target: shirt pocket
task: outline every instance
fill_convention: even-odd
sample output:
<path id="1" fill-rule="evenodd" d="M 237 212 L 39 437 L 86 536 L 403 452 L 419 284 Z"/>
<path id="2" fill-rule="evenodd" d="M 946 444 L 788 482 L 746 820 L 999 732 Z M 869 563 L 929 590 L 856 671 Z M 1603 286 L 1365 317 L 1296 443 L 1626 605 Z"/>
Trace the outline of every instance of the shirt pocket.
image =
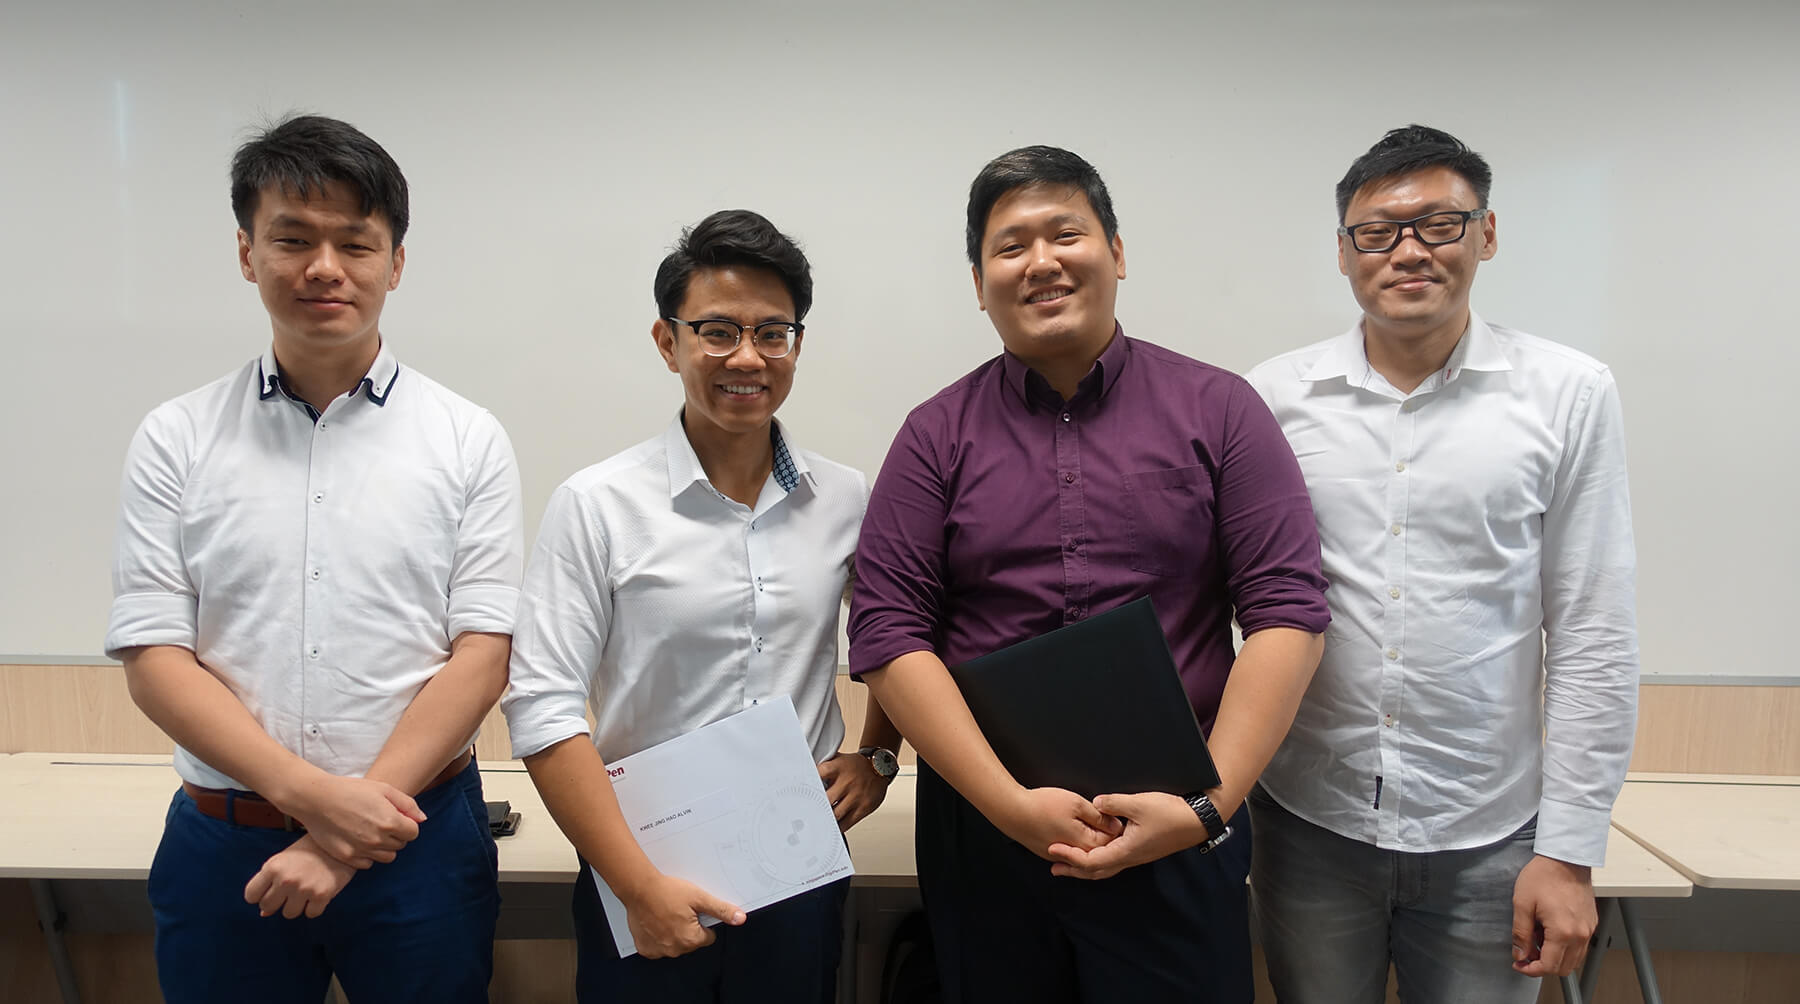
<path id="1" fill-rule="evenodd" d="M 1202 563 L 1210 549 L 1214 530 L 1214 501 L 1210 472 L 1205 466 L 1195 466 L 1138 472 L 1125 475 L 1132 570 L 1163 577 L 1192 571 Z"/>

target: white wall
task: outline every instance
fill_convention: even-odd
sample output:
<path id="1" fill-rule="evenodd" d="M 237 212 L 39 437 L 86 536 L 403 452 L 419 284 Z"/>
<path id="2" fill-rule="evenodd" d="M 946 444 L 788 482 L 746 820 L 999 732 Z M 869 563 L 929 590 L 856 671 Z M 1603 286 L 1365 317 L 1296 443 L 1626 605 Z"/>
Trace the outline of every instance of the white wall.
<path id="1" fill-rule="evenodd" d="M 249 123 L 298 108 L 348 118 L 385 144 L 410 176 L 414 217 L 405 282 L 389 301 L 382 329 L 404 360 L 493 409 L 517 443 L 532 521 L 561 477 L 661 429 L 681 395 L 649 344 L 652 271 L 679 227 L 723 206 L 755 207 L 805 242 L 819 288 L 795 393 L 783 413 L 802 443 L 874 473 L 905 410 L 998 349 L 992 329 L 975 308 L 960 238 L 966 185 L 987 157 L 1028 142 L 1064 144 L 1098 164 L 1114 191 L 1131 268 L 1118 305 L 1126 330 L 1235 369 L 1348 327 L 1356 308 L 1334 265 L 1332 187 L 1350 160 L 1390 127 L 1418 120 L 1455 131 L 1493 162 L 1500 254 L 1480 272 L 1475 304 L 1487 317 L 1576 345 L 1615 366 L 1629 424 L 1646 672 L 1670 674 L 1794 674 L 1775 629 L 1795 616 L 1794 435 L 1789 418 L 1800 324 L 1788 282 L 1800 205 L 1800 4 L 1727 0 L 1703 5 L 1569 2 L 1287 4 L 834 2 L 603 4 L 573 2 L 44 3 L 9 0 L 0 20 L 0 421 L 0 654 L 94 656 L 104 627 L 119 462 L 135 422 L 156 403 L 230 370 L 267 343 L 266 316 L 236 269 L 225 165 Z"/>

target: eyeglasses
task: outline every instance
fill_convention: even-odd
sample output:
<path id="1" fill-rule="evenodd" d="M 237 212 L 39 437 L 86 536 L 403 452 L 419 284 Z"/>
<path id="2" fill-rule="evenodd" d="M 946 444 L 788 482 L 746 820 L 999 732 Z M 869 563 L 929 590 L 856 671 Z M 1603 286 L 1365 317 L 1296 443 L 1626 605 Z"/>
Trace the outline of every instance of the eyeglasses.
<path id="1" fill-rule="evenodd" d="M 1406 230 L 1410 229 L 1422 244 L 1432 246 L 1453 243 L 1464 237 L 1468 223 L 1472 219 L 1485 216 L 1488 210 L 1484 208 L 1465 211 L 1439 211 L 1404 221 L 1379 220 L 1338 227 L 1337 234 L 1351 237 L 1351 242 L 1357 251 L 1365 253 L 1383 253 L 1393 250 L 1397 246 Z"/>
<path id="2" fill-rule="evenodd" d="M 733 354 L 741 343 L 744 332 L 750 331 L 752 347 L 765 359 L 777 359 L 789 355 L 804 329 L 804 324 L 783 322 L 769 322 L 751 326 L 742 325 L 729 320 L 712 318 L 688 320 L 665 316 L 665 321 L 688 326 L 694 330 L 706 355 L 714 357 L 724 357 Z"/>

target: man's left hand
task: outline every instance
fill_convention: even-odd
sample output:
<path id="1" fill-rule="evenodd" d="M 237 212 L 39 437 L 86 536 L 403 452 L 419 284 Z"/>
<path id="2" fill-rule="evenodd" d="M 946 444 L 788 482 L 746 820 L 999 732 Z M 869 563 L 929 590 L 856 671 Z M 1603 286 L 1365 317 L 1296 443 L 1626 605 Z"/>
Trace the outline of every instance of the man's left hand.
<path id="1" fill-rule="evenodd" d="M 1124 821 L 1124 833 L 1102 846 L 1087 851 L 1064 843 L 1049 847 L 1054 875 L 1091 879 L 1109 878 L 1127 868 L 1150 862 L 1204 842 L 1208 836 L 1193 809 L 1182 799 L 1172 794 L 1152 792 L 1126 795 L 1102 795 L 1094 799 L 1095 806 L 1103 813 Z"/>
<path id="2" fill-rule="evenodd" d="M 869 759 L 858 753 L 839 752 L 817 766 L 840 829 L 846 831 L 875 810 L 884 800 L 891 779 L 884 779 L 875 770 Z"/>
<path id="3" fill-rule="evenodd" d="M 350 881 L 358 870 L 328 854 L 307 834 L 270 858 L 247 885 L 244 894 L 246 902 L 258 905 L 262 916 L 268 917 L 278 913 L 291 920 L 303 914 L 311 919 L 320 916 L 328 904 Z"/>
<path id="4" fill-rule="evenodd" d="M 1573 865 L 1538 854 L 1521 871 L 1516 882 L 1513 903 L 1513 969 L 1530 977 L 1561 976 L 1574 972 L 1581 967 L 1598 920 L 1589 867 Z"/>

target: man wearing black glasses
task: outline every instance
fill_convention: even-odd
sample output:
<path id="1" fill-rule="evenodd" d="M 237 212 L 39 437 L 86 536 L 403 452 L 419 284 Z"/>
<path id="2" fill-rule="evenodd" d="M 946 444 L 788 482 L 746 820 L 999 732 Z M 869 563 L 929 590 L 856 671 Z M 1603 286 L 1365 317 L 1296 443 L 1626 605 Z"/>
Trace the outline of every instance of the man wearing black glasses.
<path id="1" fill-rule="evenodd" d="M 869 490 L 861 473 L 799 448 L 775 415 L 792 387 L 814 283 L 802 249 L 757 213 L 724 210 L 687 229 L 656 273 L 653 342 L 669 370 L 681 376 L 685 403 L 662 434 L 571 477 L 552 496 L 527 567 L 505 709 L 514 745 L 560 827 L 624 905 L 638 954 L 619 958 L 591 870 L 583 866 L 574 901 L 580 1001 L 824 1003 L 833 999 L 847 878 L 746 914 L 737 905 L 655 868 L 637 842 L 613 794 L 605 765 L 771 699 L 790 697 L 840 825 L 845 830 L 878 807 L 894 774 L 898 736 L 871 700 L 859 755 L 838 752 L 845 729 L 835 695 L 838 615 Z"/>
<path id="2" fill-rule="evenodd" d="M 1287 738 L 1249 799 L 1258 840 L 1251 881 L 1271 980 L 1282 1002 L 1382 1002 L 1391 961 L 1406 1000 L 1537 1001 L 1539 976 L 1567 974 L 1580 965 L 1597 919 L 1589 870 L 1603 860 L 1611 806 L 1622 784 L 1633 740 L 1638 667 L 1634 610 L 1634 560 L 1620 404 L 1609 369 L 1578 351 L 1482 320 L 1468 305 L 1477 267 L 1498 249 L 1487 163 L 1450 134 L 1414 125 L 1392 131 L 1353 164 L 1337 188 L 1339 263 L 1363 312 L 1358 324 L 1339 337 L 1271 359 L 1248 375 L 1282 424 L 1308 481 L 1322 540 L 1332 619 L 1322 662 Z"/>

